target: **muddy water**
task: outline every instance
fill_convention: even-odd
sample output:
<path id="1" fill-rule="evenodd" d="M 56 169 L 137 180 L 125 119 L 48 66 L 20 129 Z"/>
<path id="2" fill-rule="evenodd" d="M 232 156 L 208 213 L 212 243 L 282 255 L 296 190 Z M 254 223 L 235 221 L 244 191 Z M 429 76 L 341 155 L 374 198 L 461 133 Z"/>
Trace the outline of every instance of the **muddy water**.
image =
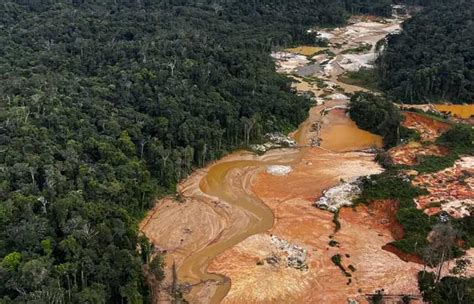
<path id="1" fill-rule="evenodd" d="M 326 123 L 328 127 L 322 129 L 321 136 L 322 141 L 321 146 L 329 150 L 337 152 L 342 152 L 367 149 L 370 148 L 381 148 L 383 144 L 382 137 L 360 129 L 357 126 L 346 114 L 344 109 L 336 109 L 329 112 L 323 119 L 323 124 Z"/>
<path id="2" fill-rule="evenodd" d="M 474 104 L 469 104 L 471 105 L 435 105 L 435 107 L 438 111 L 443 112 L 450 112 L 453 116 L 457 116 L 464 119 L 468 119 L 472 116 L 474 116 Z"/>
<path id="3" fill-rule="evenodd" d="M 290 152 L 286 155 L 283 162 L 274 159 L 266 160 L 241 160 L 218 163 L 210 168 L 207 174 L 201 181 L 199 186 L 202 192 L 214 197 L 242 210 L 249 215 L 249 222 L 244 230 L 236 229 L 231 225 L 219 238 L 203 249 L 189 256 L 183 263 L 179 269 L 179 274 L 180 280 L 188 282 L 196 282 L 215 281 L 220 282 L 209 303 L 220 303 L 230 289 L 230 280 L 221 275 L 207 272 L 207 268 L 211 260 L 224 251 L 231 248 L 252 235 L 264 232 L 273 226 L 274 219 L 272 211 L 259 199 L 247 190 L 252 177 L 255 171 L 263 170 L 270 165 L 288 165 L 296 162 L 303 156 L 299 153 Z M 236 173 L 243 172 L 236 180 L 232 175 Z"/>
<path id="4" fill-rule="evenodd" d="M 222 235 L 208 246 L 187 257 L 179 269 L 179 276 L 182 282 L 204 282 L 209 280 L 221 282 L 211 297 L 211 303 L 220 303 L 230 290 L 230 281 L 221 275 L 207 272 L 208 265 L 215 257 L 238 244 L 250 236 L 267 231 L 273 226 L 274 218 L 272 211 L 257 197 L 252 193 L 249 186 L 251 178 L 267 166 L 272 164 L 295 165 L 309 153 L 312 153 L 310 149 L 305 148 L 291 153 L 280 152 L 281 161 L 267 160 L 263 157 L 252 160 L 240 160 L 218 163 L 210 168 L 208 174 L 200 181 L 200 190 L 205 194 L 216 197 L 225 202 L 245 211 L 248 216 L 248 223 L 245 229 L 229 226 Z M 345 114 L 344 110 L 338 109 L 330 111 L 323 119 L 321 116 L 322 110 L 334 106 L 346 105 L 347 101 L 336 100 L 330 101 L 323 105 L 312 108 L 308 119 L 302 123 L 294 135 L 298 143 L 307 145 L 314 132 L 311 128 L 315 121 L 321 121 L 323 126 L 321 131 L 322 147 L 335 152 L 343 152 L 383 146 L 381 137 L 362 130 Z M 310 88 L 313 92 L 319 89 L 298 78 L 301 82 L 297 86 L 297 90 L 304 91 Z M 302 47 L 292 51 L 306 54 L 317 50 L 310 48 Z M 249 168 L 255 169 L 246 175 L 235 177 L 236 171 L 248 172 Z M 337 180 L 337 176 L 332 177 Z"/>
<path id="5" fill-rule="evenodd" d="M 255 167 L 261 168 L 263 164 L 257 161 L 232 161 L 218 164 L 210 168 L 209 172 L 200 184 L 201 190 L 205 193 L 216 197 L 249 212 L 252 216 L 251 220 L 246 230 L 242 231 L 234 230 L 228 230 L 225 238 L 221 237 L 220 240 L 208 246 L 187 258 L 179 269 L 180 278 L 184 281 L 203 281 L 210 280 L 223 282 L 217 288 L 211 300 L 212 303 L 218 303 L 223 299 L 230 289 L 230 282 L 224 276 L 207 272 L 206 269 L 210 261 L 220 253 L 232 247 L 251 235 L 262 232 L 272 227 L 273 223 L 273 215 L 270 209 L 254 196 L 249 195 L 243 191 L 243 187 L 233 187 L 226 176 L 233 170 L 237 170 L 242 168 Z"/>
<path id="6" fill-rule="evenodd" d="M 179 276 L 182 281 L 190 282 L 221 281 L 211 299 L 210 303 L 220 303 L 230 289 L 230 281 L 221 275 L 207 272 L 208 265 L 215 257 L 253 235 L 265 232 L 273 227 L 274 217 L 272 211 L 257 197 L 250 191 L 251 178 L 270 165 L 298 165 L 312 150 L 307 148 L 297 150 L 280 151 L 279 159 L 267 159 L 260 157 L 255 160 L 240 160 L 218 163 L 210 168 L 207 174 L 200 182 L 200 190 L 204 193 L 245 211 L 249 216 L 247 225 L 245 229 L 237 229 L 231 225 L 226 230 L 218 239 L 208 246 L 186 258 L 179 270 Z M 344 114 L 344 110 L 335 109 L 329 112 L 326 119 L 329 125 L 327 129 L 323 127 L 323 135 L 325 139 L 325 147 L 338 152 L 343 151 L 358 150 L 381 145 L 381 138 L 377 136 L 361 130 Z M 315 109 L 318 114 L 325 106 L 320 106 Z M 303 133 L 307 130 L 303 124 L 299 131 Z"/>
<path id="7" fill-rule="evenodd" d="M 290 174 L 291 182 L 281 186 L 281 192 L 290 185 L 301 194 L 299 189 L 311 189 L 303 183 L 315 183 L 315 176 L 327 175 L 324 181 L 337 180 L 346 173 L 347 168 L 340 172 L 321 166 L 317 166 L 318 148 L 299 148 L 273 151 L 262 156 L 256 156 L 237 152 L 200 173 L 190 177 L 186 183 L 189 190 L 188 199 L 192 199 L 199 205 L 212 206 L 214 222 L 208 220 L 209 224 L 225 227 L 219 231 L 211 226 L 203 228 L 200 220 L 201 210 L 196 207 L 196 214 L 186 214 L 187 223 L 176 225 L 176 219 L 167 218 L 159 213 L 148 221 L 141 229 L 148 235 L 147 226 L 158 231 L 164 227 L 175 227 L 175 231 L 187 230 L 192 232 L 186 236 L 190 238 L 192 244 L 187 247 L 182 244 L 174 244 L 176 249 L 170 251 L 169 255 L 178 257 L 178 277 L 180 282 L 193 285 L 192 292 L 185 297 L 193 303 L 220 303 L 231 289 L 231 281 L 223 275 L 208 272 L 208 266 L 217 257 L 253 235 L 268 231 L 274 224 L 273 211 L 252 192 L 252 180 L 269 165 L 289 165 L 302 168 L 300 176 Z M 322 122 L 321 137 L 323 141 L 322 148 L 336 152 L 358 150 L 381 145 L 381 138 L 361 130 L 344 114 L 344 110 L 332 110 L 323 118 L 321 114 L 323 110 L 335 106 L 347 105 L 347 101 L 339 100 L 329 100 L 323 105 L 313 107 L 307 120 L 302 123 L 294 135 L 300 145 L 308 145 L 315 136 L 313 127 L 316 122 Z M 170 248 L 170 235 L 157 235 L 153 243 L 163 248 Z M 322 93 L 314 86 L 302 81 L 298 90 L 309 88 L 318 96 Z M 333 153 L 324 152 L 328 158 L 325 163 L 338 157 Z M 322 189 L 308 191 L 308 197 Z M 312 167 L 314 172 L 310 174 L 305 171 Z M 347 159 L 345 155 L 340 162 L 346 163 Z M 168 206 L 174 210 L 179 204 Z M 224 207 L 218 206 L 220 201 Z M 314 50 L 301 49 L 309 52 Z M 187 209 L 181 209 L 184 214 Z M 216 206 L 212 205 L 216 199 Z M 217 235 L 212 233 L 218 231 Z M 208 282 L 212 283 L 210 288 Z"/>

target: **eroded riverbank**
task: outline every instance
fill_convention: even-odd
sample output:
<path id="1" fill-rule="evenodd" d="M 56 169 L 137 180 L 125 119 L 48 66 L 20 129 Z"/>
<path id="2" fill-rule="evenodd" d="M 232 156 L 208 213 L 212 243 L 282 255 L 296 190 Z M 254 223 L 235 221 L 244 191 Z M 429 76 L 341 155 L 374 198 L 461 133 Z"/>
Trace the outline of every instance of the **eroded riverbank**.
<path id="1" fill-rule="evenodd" d="M 334 234 L 333 213 L 315 208 L 313 204 L 323 191 L 346 180 L 352 180 L 360 176 L 379 173 L 382 169 L 374 162 L 374 153 L 353 152 L 381 146 L 381 138 L 357 128 L 341 109 L 347 106 L 347 97 L 343 93 L 362 89 L 337 82 L 340 74 L 374 55 L 374 47 L 359 59 L 342 54 L 346 50 L 362 43 L 373 45 L 389 33 L 397 30 L 401 20 L 393 19 L 378 22 L 356 21 L 351 25 L 326 33 L 331 43 L 332 58 L 320 57 L 322 69 L 314 73 L 325 85 L 301 79 L 296 86 L 300 91 L 311 90 L 319 104 L 311 109 L 308 118 L 293 135 L 300 147 L 292 149 L 276 149 L 259 156 L 246 152 L 236 152 L 193 174 L 179 185 L 180 203 L 169 198 L 160 201 L 140 227 L 158 248 L 166 252 L 168 268 L 176 262 L 178 278 L 190 303 L 267 303 L 289 301 L 312 303 L 340 303 L 352 297 L 364 301 L 364 295 L 382 287 L 392 293 L 417 293 L 415 273 L 421 268 L 419 264 L 402 262 L 397 256 L 381 248 L 393 239 L 392 233 L 381 228 L 368 227 L 348 217 L 341 217 L 341 230 Z M 330 258 L 339 253 L 346 267 L 352 265 L 355 269 L 350 277 L 342 273 Z M 287 175 L 273 175 L 267 172 L 267 167 L 276 165 L 292 167 Z M 279 58 L 279 67 L 288 63 L 291 54 Z M 328 245 L 332 237 L 339 246 Z M 291 73 L 295 69 L 286 67 L 284 72 Z M 293 68 L 308 64 L 302 61 Z M 374 216 L 373 221 L 381 220 Z M 162 302 L 168 299 L 156 299 Z"/>

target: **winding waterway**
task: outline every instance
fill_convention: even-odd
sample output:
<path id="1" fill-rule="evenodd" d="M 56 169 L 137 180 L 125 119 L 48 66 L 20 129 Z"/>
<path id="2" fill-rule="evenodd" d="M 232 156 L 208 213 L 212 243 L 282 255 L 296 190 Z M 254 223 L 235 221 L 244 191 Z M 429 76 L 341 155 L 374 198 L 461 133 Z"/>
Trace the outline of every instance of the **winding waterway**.
<path id="1" fill-rule="evenodd" d="M 337 170 L 329 171 L 322 164 L 321 157 L 338 162 L 340 166 L 346 161 L 354 162 L 354 155 L 344 153 L 382 146 L 382 141 L 380 137 L 359 129 L 356 125 L 345 113 L 344 109 L 334 109 L 325 115 L 324 110 L 335 107 L 345 107 L 349 103 L 345 98 L 326 98 L 325 102 L 313 107 L 308 118 L 293 134 L 300 148 L 274 150 L 261 156 L 239 151 L 194 174 L 180 185 L 180 192 L 189 205 L 185 206 L 164 201 L 153 210 L 141 226 L 141 230 L 160 248 L 166 249 L 168 253 L 168 266 L 172 258 L 177 264 L 179 282 L 192 286 L 191 292 L 185 296 L 193 303 L 221 303 L 232 288 L 231 279 L 221 274 L 208 271 L 209 265 L 216 257 L 252 236 L 264 233 L 273 227 L 275 222 L 274 211 L 251 190 L 256 178 L 264 173 L 266 168 L 271 165 L 281 165 L 304 168 L 303 165 L 318 164 L 309 175 L 309 181 L 319 184 L 312 189 L 306 176 L 293 178 L 288 192 L 306 192 L 316 197 L 325 188 L 336 185 L 341 178 L 361 175 L 364 170 L 359 168 L 352 173 L 343 173 Z M 361 88 L 345 85 L 337 81 L 339 75 L 346 72 L 342 65 L 347 64 L 347 60 L 338 54 L 360 43 L 374 43 L 399 27 L 400 20 L 391 19 L 381 23 L 361 23 L 355 30 L 361 32 L 353 34 L 354 28 L 348 29 L 343 28 L 333 30 L 333 41 L 346 41 L 344 47 L 330 49 L 336 56 L 327 66 L 324 77 L 330 84 L 344 88 L 351 92 Z M 328 93 L 310 84 L 303 83 L 297 86 L 312 90 L 317 97 Z M 368 175 L 378 170 L 370 155 L 365 155 L 367 166 L 375 168 L 366 170 Z M 309 147 L 315 138 L 321 141 L 321 147 Z M 315 132 L 315 125 L 320 126 L 320 132 Z M 347 92 L 339 90 L 338 94 Z M 174 241 L 181 238 L 181 242 Z"/>

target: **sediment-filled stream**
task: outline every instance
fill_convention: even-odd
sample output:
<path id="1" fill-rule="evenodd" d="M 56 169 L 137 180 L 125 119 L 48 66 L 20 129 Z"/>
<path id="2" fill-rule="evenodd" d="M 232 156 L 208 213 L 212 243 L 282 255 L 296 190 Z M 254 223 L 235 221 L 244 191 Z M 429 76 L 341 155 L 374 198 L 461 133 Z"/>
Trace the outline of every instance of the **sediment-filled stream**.
<path id="1" fill-rule="evenodd" d="M 371 64 L 363 60 L 372 57 L 371 53 L 350 59 L 342 54 L 345 49 L 364 43 L 374 44 L 388 34 L 398 29 L 401 20 L 391 19 L 379 22 L 359 20 L 344 28 L 337 28 L 326 34 L 332 42 L 345 42 L 342 48 L 330 47 L 335 56 L 326 61 L 316 75 L 326 83 L 325 88 L 303 81 L 295 87 L 299 89 L 310 90 L 317 96 L 318 104 L 311 109 L 308 118 L 292 135 L 298 144 L 296 148 L 276 149 L 259 156 L 249 152 L 238 151 L 193 174 L 179 185 L 181 203 L 169 198 L 161 200 L 139 227 L 159 249 L 166 251 L 168 269 L 174 262 L 177 267 L 178 280 L 185 292 L 185 297 L 192 303 L 280 303 L 284 301 L 303 303 L 340 303 L 350 297 L 355 298 L 382 286 L 393 292 L 402 290 L 416 292 L 415 274 L 419 266 L 399 260 L 397 256 L 383 250 L 382 246 L 394 238 L 382 225 L 374 227 L 361 225 L 360 216 L 369 217 L 371 212 L 358 214 L 358 220 L 351 224 L 351 217 L 342 218 L 342 231 L 334 233 L 333 214 L 313 207 L 313 203 L 326 189 L 361 176 L 380 173 L 381 169 L 375 161 L 373 153 L 355 152 L 382 145 L 380 137 L 359 129 L 344 112 L 349 102 L 343 93 L 352 92 L 362 88 L 344 85 L 336 80 L 344 71 Z M 331 261 L 331 256 L 337 252 L 344 255 L 358 270 L 349 281 Z M 300 68 L 302 64 L 285 59 L 277 63 L 282 71 L 288 72 Z M 268 166 L 279 165 L 292 169 L 281 175 L 267 173 Z M 340 247 L 328 247 L 329 237 L 335 237 Z M 292 52 L 304 52 L 303 56 L 310 56 L 308 48 L 296 49 Z M 166 302 L 166 297 L 155 301 Z M 293 259 L 298 260 L 295 267 Z"/>

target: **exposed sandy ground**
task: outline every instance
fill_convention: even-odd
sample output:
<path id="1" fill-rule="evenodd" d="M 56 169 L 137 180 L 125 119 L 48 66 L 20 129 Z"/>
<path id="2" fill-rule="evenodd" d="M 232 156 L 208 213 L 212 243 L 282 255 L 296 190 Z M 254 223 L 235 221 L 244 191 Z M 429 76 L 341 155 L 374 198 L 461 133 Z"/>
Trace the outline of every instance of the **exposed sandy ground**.
<path id="1" fill-rule="evenodd" d="M 474 277 L 474 248 L 470 248 L 472 249 L 467 250 L 465 255 L 459 258 L 460 259 L 465 259 L 470 260 L 471 264 L 467 266 L 466 270 L 462 274 L 463 276 L 468 277 Z M 456 265 L 456 261 L 457 259 L 451 261 L 448 261 L 446 264 L 444 268 L 443 266 L 442 272 L 442 276 L 453 276 L 453 272 L 452 271 L 455 265 Z"/>
<path id="2" fill-rule="evenodd" d="M 304 197 L 311 201 L 318 197 L 324 189 L 334 186 L 342 179 L 350 179 L 356 176 L 379 173 L 381 168 L 373 161 L 373 154 L 357 152 L 339 154 L 316 148 L 304 148 L 300 150 L 274 150 L 260 157 L 247 153 L 236 153 L 224 158 L 208 168 L 197 172 L 178 186 L 183 199 L 181 203 L 168 199 L 158 204 L 143 223 L 141 229 L 161 250 L 166 250 L 168 265 L 177 262 L 180 281 L 193 285 L 191 292 L 186 297 L 194 303 L 208 303 L 210 294 L 217 292 L 218 300 L 225 295 L 230 286 L 226 277 L 207 273 L 206 266 L 216 254 L 231 247 L 252 234 L 252 225 L 256 225 L 263 232 L 273 225 L 273 217 L 263 219 L 255 216 L 254 210 L 246 210 L 235 202 L 239 201 L 259 203 L 248 199 L 254 195 L 261 199 L 263 194 L 249 189 L 256 172 L 266 180 L 260 189 L 265 192 L 265 185 L 277 188 L 268 190 L 272 193 L 277 193 L 278 188 L 289 199 Z M 265 172 L 269 167 L 276 164 L 283 165 L 291 165 L 292 170 L 288 175 L 276 176 Z M 366 146 L 354 142 L 353 149 L 358 151 Z M 319 107 L 319 113 L 325 106 L 331 106 L 338 102 Z M 231 276 L 234 285 L 238 279 Z M 221 282 L 217 289 L 215 282 Z M 315 209 L 308 204 L 307 209 Z M 227 274 L 219 270 L 214 272 Z M 274 208 L 269 209 L 276 214 Z M 322 213 L 317 209 L 316 214 Z"/>
<path id="3" fill-rule="evenodd" d="M 359 87 L 338 82 L 338 77 L 348 71 L 355 71 L 362 67 L 371 67 L 376 57 L 375 44 L 389 34 L 399 31 L 402 19 L 381 20 L 377 18 L 354 17 L 351 24 L 345 27 L 337 28 L 330 31 L 324 30 L 317 30 L 320 36 L 329 39 L 329 50 L 333 55 L 321 54 L 315 55 L 312 59 L 322 65 L 323 69 L 314 73 L 314 76 L 326 81 L 330 84 L 336 84 L 346 92 L 351 93 L 365 89 Z M 303 47 L 299 48 L 288 49 L 283 52 L 278 52 L 271 54 L 277 61 L 277 71 L 289 74 L 295 73 L 297 69 L 308 63 L 306 56 L 309 54 L 319 52 L 324 50 L 324 48 L 314 48 Z M 367 44 L 372 46 L 371 51 L 355 54 L 344 54 L 345 50 L 355 48 Z M 299 84 L 298 89 L 315 93 L 315 91 L 322 91 L 313 86 L 305 87 Z"/>
<path id="4" fill-rule="evenodd" d="M 177 265 L 179 282 L 183 285 L 186 299 L 192 303 L 334 303 L 345 303 L 349 297 L 366 304 L 364 295 L 380 288 L 391 294 L 418 294 L 416 274 L 421 268 L 420 264 L 403 261 L 394 254 L 381 248 L 401 234 L 393 218 L 392 202 L 383 202 L 379 205 L 342 210 L 340 215 L 341 229 L 334 234 L 333 213 L 315 208 L 312 204 L 324 190 L 359 176 L 378 173 L 382 170 L 374 161 L 374 155 L 369 153 L 340 151 L 356 151 L 380 144 L 380 138 L 362 131 L 344 115 L 344 110 L 332 110 L 324 117 L 322 110 L 347 105 L 347 100 L 333 95 L 331 99 L 311 109 L 309 117 L 293 135 L 300 147 L 296 149 L 284 149 L 272 150 L 261 156 L 243 152 L 236 152 L 193 174 L 179 185 L 181 202 L 169 198 L 161 200 L 139 227 L 159 249 L 167 252 L 167 272 L 174 261 Z M 388 24 L 364 22 L 326 34 L 334 39 L 351 40 L 341 50 L 363 42 L 374 43 L 400 25 L 397 19 Z M 296 88 L 311 91 L 317 96 L 337 94 L 337 76 L 345 71 L 335 59 L 325 80 L 328 88 L 323 89 L 303 82 Z M 271 235 L 304 251 L 307 270 L 294 268 L 283 262 L 289 258 L 289 253 L 276 246 Z M 280 72 L 290 73 L 307 62 L 298 55 L 280 54 Z M 347 270 L 350 264 L 356 268 L 349 279 L 331 262 L 331 256 L 341 253 L 343 265 Z M 274 165 L 291 167 L 291 171 L 281 175 L 267 174 L 268 167 Z M 309 147 L 320 135 L 323 139 L 321 147 Z M 329 246 L 330 235 L 340 244 L 334 247 Z M 361 88 L 343 85 L 347 93 Z M 169 274 L 164 285 L 169 285 L 171 278 Z"/>
<path id="5" fill-rule="evenodd" d="M 266 234 L 261 234 L 247 239 L 235 247 L 221 255 L 211 263 L 210 270 L 222 272 L 232 279 L 232 288 L 222 303 L 346 303 L 348 298 L 356 299 L 361 303 L 366 303 L 365 295 L 383 287 L 388 294 L 418 294 L 416 274 L 422 267 L 420 264 L 403 262 L 396 255 L 381 249 L 384 245 L 393 240 L 391 222 L 385 222 L 391 216 L 383 216 L 361 209 L 354 211 L 350 208 L 345 208 L 340 212 L 341 230 L 333 235 L 334 224 L 331 213 L 314 208 L 307 200 L 299 198 L 289 199 L 278 197 L 272 192 L 271 197 L 263 197 L 264 202 L 270 206 L 274 212 L 276 220 L 274 227 Z M 274 234 L 307 249 L 309 254 L 308 261 L 309 271 L 301 271 L 283 265 L 257 264 L 258 261 L 273 254 L 275 249 L 269 243 L 268 234 Z M 351 272 L 351 278 L 346 277 L 331 261 L 331 257 L 336 254 L 341 254 L 344 267 L 354 266 L 356 270 Z M 340 244 L 336 247 L 328 246 L 331 237 Z M 259 183 L 267 184 L 258 180 L 254 189 L 258 192 Z"/>
<path id="6" fill-rule="evenodd" d="M 290 73 L 294 72 L 298 68 L 304 66 L 309 63 L 309 61 L 306 56 L 295 53 L 285 52 L 273 52 L 272 56 L 277 62 L 277 71 L 280 73 Z"/>
<path id="7" fill-rule="evenodd" d="M 337 82 L 338 77 L 348 71 L 356 71 L 361 68 L 368 68 L 372 67 L 377 55 L 375 48 L 376 43 L 391 33 L 394 33 L 400 30 L 400 25 L 403 19 L 393 19 L 386 22 L 379 22 L 355 18 L 352 24 L 346 27 L 333 29 L 330 34 L 333 37 L 330 39 L 331 51 L 337 55 L 326 65 L 324 73 L 332 82 Z M 357 54 L 344 54 L 344 50 L 356 48 L 365 44 L 372 45 L 371 51 Z M 357 91 L 364 90 L 359 87 L 342 83 L 337 84 L 343 88 L 345 92 L 352 93 Z"/>
<path id="8" fill-rule="evenodd" d="M 321 123 L 324 109 L 339 106 L 343 106 L 347 105 L 347 101 L 336 100 L 332 100 L 324 103 L 323 105 L 312 107 L 309 112 L 309 116 L 299 127 L 296 131 L 290 134 L 300 146 L 305 146 L 310 145 L 314 140 L 320 136 L 316 126 Z"/>
<path id="9" fill-rule="evenodd" d="M 340 180 L 350 180 L 358 176 L 381 173 L 381 168 L 373 161 L 374 155 L 372 154 L 359 152 L 337 153 L 328 152 L 322 149 L 312 148 L 306 148 L 300 161 L 293 166 L 293 170 L 290 174 L 283 176 L 275 176 L 264 172 L 257 175 L 256 183 L 252 189 L 253 193 L 260 198 L 264 199 L 269 198 L 284 201 L 297 198 L 301 199 L 305 199 L 311 202 L 320 197 L 323 190 L 327 189 L 339 183 Z"/>
<path id="10" fill-rule="evenodd" d="M 419 175 L 414 178 L 412 183 L 416 186 L 428 189 L 429 194 L 418 197 L 415 201 L 419 209 L 423 209 L 426 214 L 430 215 L 434 215 L 444 211 L 456 218 L 470 216 L 474 205 L 474 157 L 463 157 L 452 167 L 435 173 Z M 394 164 L 413 165 L 417 164 L 419 157 L 428 155 L 443 156 L 448 154 L 448 149 L 434 144 L 424 145 L 417 142 L 410 142 L 410 143 L 393 148 L 389 150 L 389 154 Z M 451 128 L 449 124 L 441 122 L 426 116 L 411 112 L 403 112 L 406 118 L 403 124 L 407 127 L 417 130 L 421 134 L 422 140 L 429 141 L 433 141 L 448 129 Z M 429 105 L 427 109 L 422 107 L 420 109 L 432 111 L 435 106 Z M 455 107 L 458 111 L 465 111 L 465 106 Z M 411 175 L 418 175 L 416 171 Z M 462 122 L 467 122 L 463 118 Z"/>
<path id="11" fill-rule="evenodd" d="M 420 110 L 424 112 L 438 112 L 433 104 L 395 104 L 402 110 L 407 111 L 411 109 L 415 109 Z"/>
<path id="12" fill-rule="evenodd" d="M 218 302 L 227 292 L 230 286 L 227 278 L 206 271 L 209 261 L 217 254 L 235 245 L 250 235 L 269 229 L 273 223 L 273 216 L 270 210 L 256 199 L 246 192 L 246 186 L 256 170 L 263 170 L 266 165 L 278 164 L 281 158 L 290 163 L 298 157 L 298 150 L 274 150 L 260 157 L 247 152 L 236 152 L 224 158 L 205 169 L 197 171 L 179 185 L 179 191 L 182 197 L 181 202 L 170 199 L 165 199 L 159 202 L 140 226 L 140 230 L 159 248 L 167 253 L 167 265 L 171 266 L 174 260 L 177 266 L 180 282 L 193 286 L 192 292 L 186 297 L 194 303 L 208 303 L 212 294 L 216 297 L 214 301 Z M 171 278 L 169 274 L 165 285 L 170 283 Z"/>

